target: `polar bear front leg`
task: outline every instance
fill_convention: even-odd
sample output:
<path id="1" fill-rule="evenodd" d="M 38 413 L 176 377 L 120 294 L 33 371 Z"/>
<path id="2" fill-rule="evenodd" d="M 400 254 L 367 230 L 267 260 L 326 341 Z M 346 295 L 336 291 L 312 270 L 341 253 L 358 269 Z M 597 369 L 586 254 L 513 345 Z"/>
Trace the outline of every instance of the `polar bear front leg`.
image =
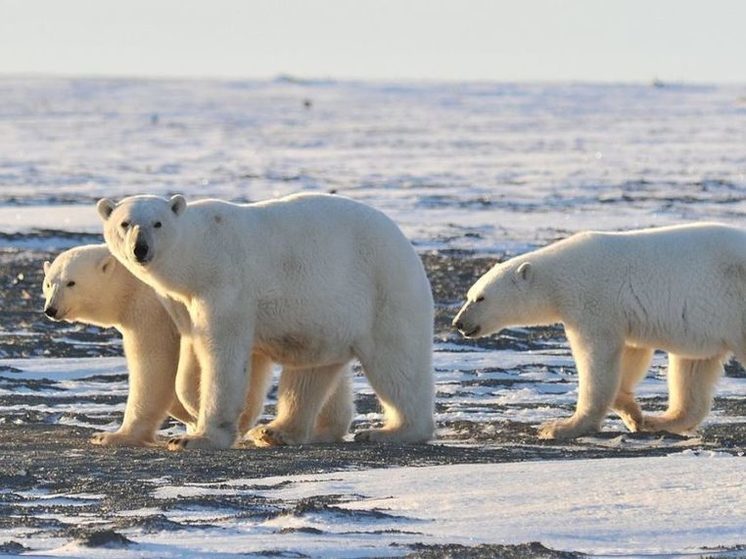
<path id="1" fill-rule="evenodd" d="M 590 333 L 580 332 L 567 328 L 566 332 L 576 363 L 578 374 L 578 399 L 575 413 L 570 418 L 548 422 L 539 427 L 539 437 L 543 439 L 570 439 L 581 435 L 598 431 L 603 420 L 618 391 L 620 384 L 620 365 L 624 341 L 621 337 L 601 331 Z"/>
<path id="2" fill-rule="evenodd" d="M 648 348 L 642 348 L 626 346 L 623 351 L 621 359 L 621 384 L 613 404 L 612 408 L 620 417 L 624 423 L 631 432 L 637 432 L 642 430 L 643 416 L 634 394 L 635 388 L 639 382 L 647 373 L 655 350 Z"/>
<path id="3" fill-rule="evenodd" d="M 168 450 L 193 449 L 228 449 L 236 442 L 239 417 L 245 406 L 248 377 L 251 373 L 250 354 L 253 335 L 253 323 L 241 309 L 223 307 L 195 302 L 191 313 L 193 326 L 192 341 L 201 369 L 200 380 L 199 415 L 195 433 L 171 439 L 168 444 Z"/>
<path id="4" fill-rule="evenodd" d="M 265 447 L 309 443 L 312 438 L 312 433 L 322 406 L 336 387 L 341 376 L 345 369 L 345 364 L 335 364 L 333 365 L 298 369 L 285 368 L 282 372 L 278 389 L 277 418 L 268 424 L 260 425 L 249 431 L 248 436 L 256 446 Z"/>
<path id="5" fill-rule="evenodd" d="M 138 336 L 127 333 L 123 340 L 129 371 L 129 391 L 122 425 L 116 432 L 95 434 L 91 439 L 92 444 L 107 446 L 147 446 L 155 444 L 155 436 L 176 398 L 174 389 L 175 365 L 178 350 L 175 343 L 172 351 L 167 351 L 162 347 L 163 341 L 151 339 L 144 335 Z"/>

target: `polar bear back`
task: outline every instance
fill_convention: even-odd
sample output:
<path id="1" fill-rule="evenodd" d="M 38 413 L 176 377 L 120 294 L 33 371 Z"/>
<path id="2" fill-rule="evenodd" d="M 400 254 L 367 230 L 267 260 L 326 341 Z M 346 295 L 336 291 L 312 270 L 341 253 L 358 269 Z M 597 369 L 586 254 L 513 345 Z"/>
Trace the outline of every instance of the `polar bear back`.
<path id="1" fill-rule="evenodd" d="M 204 280 L 214 284 L 223 281 L 233 284 L 241 282 L 260 297 L 282 293 L 296 296 L 332 296 L 336 299 L 373 294 L 382 283 L 422 292 L 422 296 L 429 297 L 429 288 L 420 262 L 408 241 L 394 223 L 379 211 L 344 198 L 325 195 L 298 195 L 256 204 L 238 205 L 215 200 L 198 201 L 190 204 L 183 217 L 188 222 L 180 228 L 188 238 L 180 244 L 189 252 L 199 251 L 204 257 L 190 261 L 190 267 L 194 274 L 205 274 Z M 226 255 L 231 261 L 226 265 Z M 236 274 L 238 268 L 244 273 Z"/>
<path id="2" fill-rule="evenodd" d="M 561 313 L 565 321 L 572 324 L 588 323 L 588 314 L 602 313 L 610 323 L 622 325 L 632 343 L 655 346 L 693 356 L 712 351 L 719 343 L 721 352 L 729 346 L 743 346 L 746 321 L 746 231 L 737 228 L 716 224 L 697 224 L 618 233 L 589 232 L 576 235 L 524 258 L 551 270 L 556 282 L 555 287 L 561 294 Z"/>

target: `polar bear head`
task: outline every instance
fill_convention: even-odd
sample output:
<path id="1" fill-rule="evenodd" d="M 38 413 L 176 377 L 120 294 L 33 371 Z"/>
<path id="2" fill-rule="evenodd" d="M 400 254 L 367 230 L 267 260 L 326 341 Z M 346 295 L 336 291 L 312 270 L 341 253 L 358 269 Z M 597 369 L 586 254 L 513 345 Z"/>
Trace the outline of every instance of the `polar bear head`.
<path id="1" fill-rule="evenodd" d="M 544 298 L 536 290 L 536 275 L 534 267 L 530 262 L 513 259 L 504 263 L 496 265 L 479 279 L 470 289 L 467 294 L 467 300 L 453 320 L 453 325 L 465 336 L 471 338 L 488 335 L 510 326 L 526 326 L 542 323 L 544 312 L 542 302 Z"/>
<path id="2" fill-rule="evenodd" d="M 63 252 L 51 263 L 46 261 L 43 266 L 45 276 L 42 289 L 45 299 L 44 313 L 52 320 L 79 321 L 95 324 L 102 324 L 102 317 L 111 314 L 109 299 L 105 294 L 110 293 L 117 263 L 104 244 L 77 247 Z"/>
<path id="3" fill-rule="evenodd" d="M 147 195 L 140 195 L 126 198 L 117 204 L 105 198 L 98 201 L 97 210 L 104 224 L 104 236 L 107 244 L 112 253 L 131 270 L 148 267 L 162 255 L 168 253 L 180 236 L 176 221 L 188 208 L 184 196 L 176 195 L 168 199 Z"/>

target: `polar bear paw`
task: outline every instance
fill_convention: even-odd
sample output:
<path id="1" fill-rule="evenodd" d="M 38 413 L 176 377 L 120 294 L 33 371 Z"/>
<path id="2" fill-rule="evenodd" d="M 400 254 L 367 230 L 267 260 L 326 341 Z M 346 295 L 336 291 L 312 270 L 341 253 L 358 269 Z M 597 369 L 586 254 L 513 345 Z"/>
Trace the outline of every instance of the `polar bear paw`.
<path id="1" fill-rule="evenodd" d="M 625 413 L 620 412 L 619 415 L 622 421 L 630 432 L 635 433 L 640 432 L 644 430 L 644 424 L 643 420 L 642 415 L 632 415 Z"/>
<path id="2" fill-rule="evenodd" d="M 184 435 L 186 436 L 171 438 L 167 444 L 167 449 L 171 451 L 179 451 L 187 449 L 205 449 L 209 450 L 230 448 L 231 444 L 221 444 L 206 436 L 202 435 Z"/>
<path id="3" fill-rule="evenodd" d="M 424 429 L 409 429 L 401 427 L 394 428 L 370 429 L 359 431 L 355 434 L 354 439 L 357 442 L 368 442 L 398 444 L 408 444 L 427 443 L 432 437 L 432 430 Z"/>
<path id="4" fill-rule="evenodd" d="M 154 440 L 141 437 L 137 437 L 127 433 L 115 432 L 100 432 L 95 434 L 91 437 L 90 442 L 95 445 L 106 446 L 129 447 L 138 447 L 155 446 L 156 444 Z"/>
<path id="5" fill-rule="evenodd" d="M 660 415 L 644 415 L 643 419 L 642 430 L 648 432 L 659 432 L 663 431 L 679 435 L 690 435 L 695 434 L 697 425 L 693 425 L 691 420 L 687 421 L 687 418 L 683 418 L 669 415 L 665 413 Z"/>
<path id="6" fill-rule="evenodd" d="M 269 447 L 293 445 L 303 444 L 307 442 L 307 438 L 293 433 L 290 431 L 269 423 L 270 424 L 260 425 L 253 428 L 247 433 L 246 438 L 252 442 L 256 447 Z"/>
<path id="7" fill-rule="evenodd" d="M 546 440 L 552 440 L 571 439 L 579 436 L 597 431 L 597 428 L 591 425 L 587 425 L 572 418 L 551 421 L 541 424 L 538 429 L 538 438 Z"/>

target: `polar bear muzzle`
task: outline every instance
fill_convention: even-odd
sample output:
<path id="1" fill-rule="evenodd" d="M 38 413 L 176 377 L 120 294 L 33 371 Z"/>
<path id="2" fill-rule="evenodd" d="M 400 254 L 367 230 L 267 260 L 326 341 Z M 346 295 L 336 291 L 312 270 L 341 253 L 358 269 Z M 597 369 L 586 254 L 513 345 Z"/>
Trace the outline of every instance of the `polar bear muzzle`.
<path id="1" fill-rule="evenodd" d="M 145 264 L 152 259 L 152 254 L 146 236 L 143 231 L 139 231 L 136 236 L 133 251 L 136 262 L 140 264 Z"/>
<path id="2" fill-rule="evenodd" d="M 452 325 L 462 333 L 465 337 L 470 338 L 477 337 L 482 329 L 480 325 L 476 323 L 477 321 L 474 316 L 474 303 L 468 301 L 460 310 L 452 322 Z"/>
<path id="3" fill-rule="evenodd" d="M 44 309 L 44 313 L 50 318 L 54 320 L 56 320 L 58 310 L 53 306 L 46 306 Z"/>

